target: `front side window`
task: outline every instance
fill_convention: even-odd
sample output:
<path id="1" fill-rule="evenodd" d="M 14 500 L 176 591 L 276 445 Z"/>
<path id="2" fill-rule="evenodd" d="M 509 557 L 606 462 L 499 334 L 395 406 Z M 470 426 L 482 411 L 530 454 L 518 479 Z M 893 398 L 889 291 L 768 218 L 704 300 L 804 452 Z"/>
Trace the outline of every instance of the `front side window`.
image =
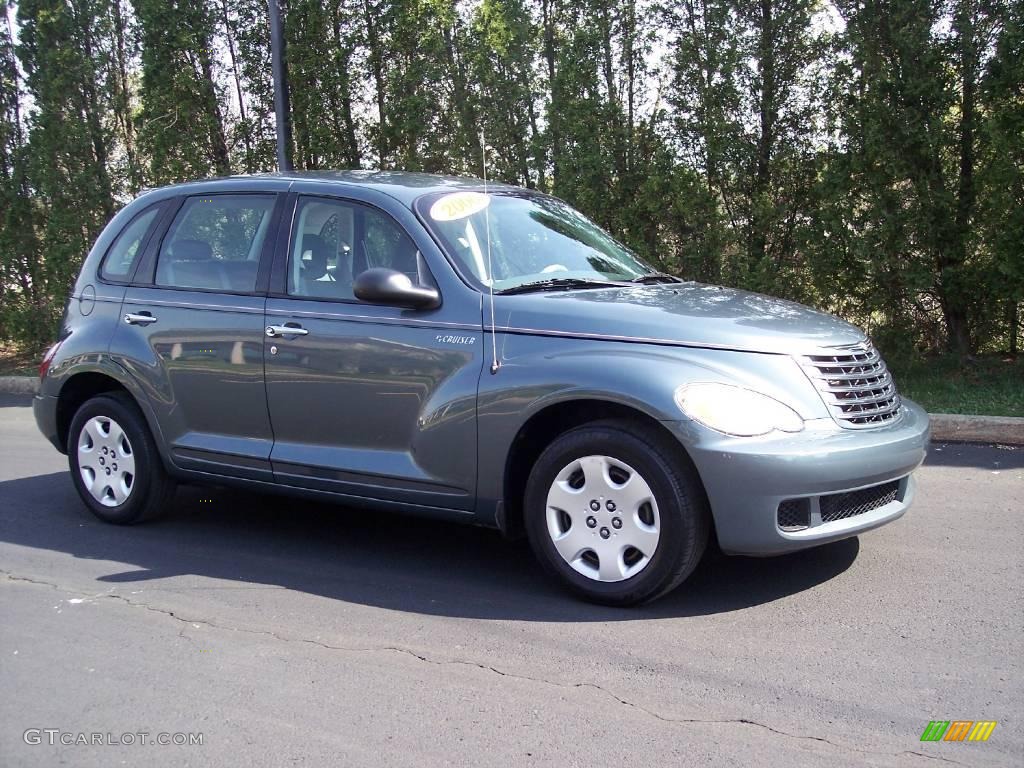
<path id="1" fill-rule="evenodd" d="M 183 204 L 163 241 L 157 263 L 156 284 L 167 287 L 246 293 L 255 290 L 259 262 L 275 199 L 272 195 L 235 195 L 191 196 Z"/>
<path id="2" fill-rule="evenodd" d="M 127 280 L 140 253 L 143 241 L 159 210 L 159 206 L 155 206 L 138 215 L 127 225 L 117 237 L 105 256 L 100 273 L 103 278 L 115 281 Z"/>
<path id="3" fill-rule="evenodd" d="M 408 275 L 414 284 L 430 281 L 424 278 L 425 268 L 417 248 L 406 232 L 386 214 L 356 203 L 324 198 L 307 197 L 299 199 L 288 265 L 288 294 L 296 296 L 355 301 L 353 279 L 368 268 L 379 267 L 395 269 Z"/>
<path id="4" fill-rule="evenodd" d="M 570 278 L 607 281 L 628 281 L 655 271 L 582 214 L 559 200 L 539 194 L 503 191 L 486 195 L 476 192 L 433 193 L 416 200 L 415 208 L 420 217 L 435 234 L 451 258 L 480 284 L 502 290 L 544 279 Z"/>

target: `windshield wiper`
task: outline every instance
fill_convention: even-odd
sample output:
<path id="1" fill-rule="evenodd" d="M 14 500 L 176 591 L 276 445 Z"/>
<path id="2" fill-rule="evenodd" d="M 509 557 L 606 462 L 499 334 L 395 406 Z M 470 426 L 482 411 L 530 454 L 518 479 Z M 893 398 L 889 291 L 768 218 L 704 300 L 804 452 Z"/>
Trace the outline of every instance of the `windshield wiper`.
<path id="1" fill-rule="evenodd" d="M 539 291 L 567 290 L 577 288 L 590 288 L 613 287 L 621 286 L 621 283 L 580 278 L 554 278 L 544 280 L 529 282 L 494 292 L 497 294 L 506 295 Z"/>
<path id="2" fill-rule="evenodd" d="M 681 278 L 661 272 L 653 272 L 633 278 L 628 282 L 639 284 L 649 284 L 664 283 L 668 282 L 673 283 L 679 283 L 684 282 Z"/>

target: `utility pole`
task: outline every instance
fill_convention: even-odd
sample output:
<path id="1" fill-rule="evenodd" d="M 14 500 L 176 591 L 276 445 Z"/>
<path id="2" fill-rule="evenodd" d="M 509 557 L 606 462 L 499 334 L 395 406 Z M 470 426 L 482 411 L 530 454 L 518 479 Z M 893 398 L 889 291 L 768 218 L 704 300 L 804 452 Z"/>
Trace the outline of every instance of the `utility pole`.
<path id="1" fill-rule="evenodd" d="M 293 170 L 291 159 L 291 139 L 290 106 L 286 66 L 285 40 L 279 4 L 278 0 L 268 0 L 269 10 L 272 59 L 272 70 L 276 124 L 278 171 L 285 172 Z"/>

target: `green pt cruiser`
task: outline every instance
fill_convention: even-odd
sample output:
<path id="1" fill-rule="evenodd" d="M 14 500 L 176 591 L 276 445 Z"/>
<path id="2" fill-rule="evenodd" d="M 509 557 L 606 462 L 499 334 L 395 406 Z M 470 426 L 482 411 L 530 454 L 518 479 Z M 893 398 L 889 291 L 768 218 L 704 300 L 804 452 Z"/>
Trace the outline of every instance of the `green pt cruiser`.
<path id="1" fill-rule="evenodd" d="M 170 507 L 177 483 L 235 484 L 302 497 L 332 499 L 353 508 L 413 513 L 495 527 L 511 537 L 526 534 L 543 569 L 586 600 L 623 605 L 650 600 L 678 586 L 694 570 L 712 534 L 725 553 L 769 556 L 853 536 L 901 517 L 914 496 L 913 470 L 923 461 L 929 437 L 928 415 L 898 394 L 885 364 L 862 331 L 834 317 L 784 300 L 677 279 L 653 270 L 569 205 L 534 191 L 466 179 L 397 172 L 356 171 L 233 177 L 147 191 L 116 214 L 88 254 L 69 301 L 61 333 L 43 361 L 34 411 L 41 431 L 69 460 L 72 480 L 85 504 L 104 521 L 135 524 Z"/>

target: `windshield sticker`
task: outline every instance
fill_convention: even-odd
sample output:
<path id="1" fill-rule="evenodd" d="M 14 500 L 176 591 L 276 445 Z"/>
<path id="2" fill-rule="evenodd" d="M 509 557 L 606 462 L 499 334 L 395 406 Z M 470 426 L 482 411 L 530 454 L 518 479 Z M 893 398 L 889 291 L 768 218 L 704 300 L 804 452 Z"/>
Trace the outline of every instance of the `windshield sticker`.
<path id="1" fill-rule="evenodd" d="M 458 220 L 472 215 L 488 207 L 490 200 L 490 196 L 477 192 L 458 192 L 445 195 L 436 201 L 431 207 L 429 213 L 431 219 L 441 222 Z"/>

